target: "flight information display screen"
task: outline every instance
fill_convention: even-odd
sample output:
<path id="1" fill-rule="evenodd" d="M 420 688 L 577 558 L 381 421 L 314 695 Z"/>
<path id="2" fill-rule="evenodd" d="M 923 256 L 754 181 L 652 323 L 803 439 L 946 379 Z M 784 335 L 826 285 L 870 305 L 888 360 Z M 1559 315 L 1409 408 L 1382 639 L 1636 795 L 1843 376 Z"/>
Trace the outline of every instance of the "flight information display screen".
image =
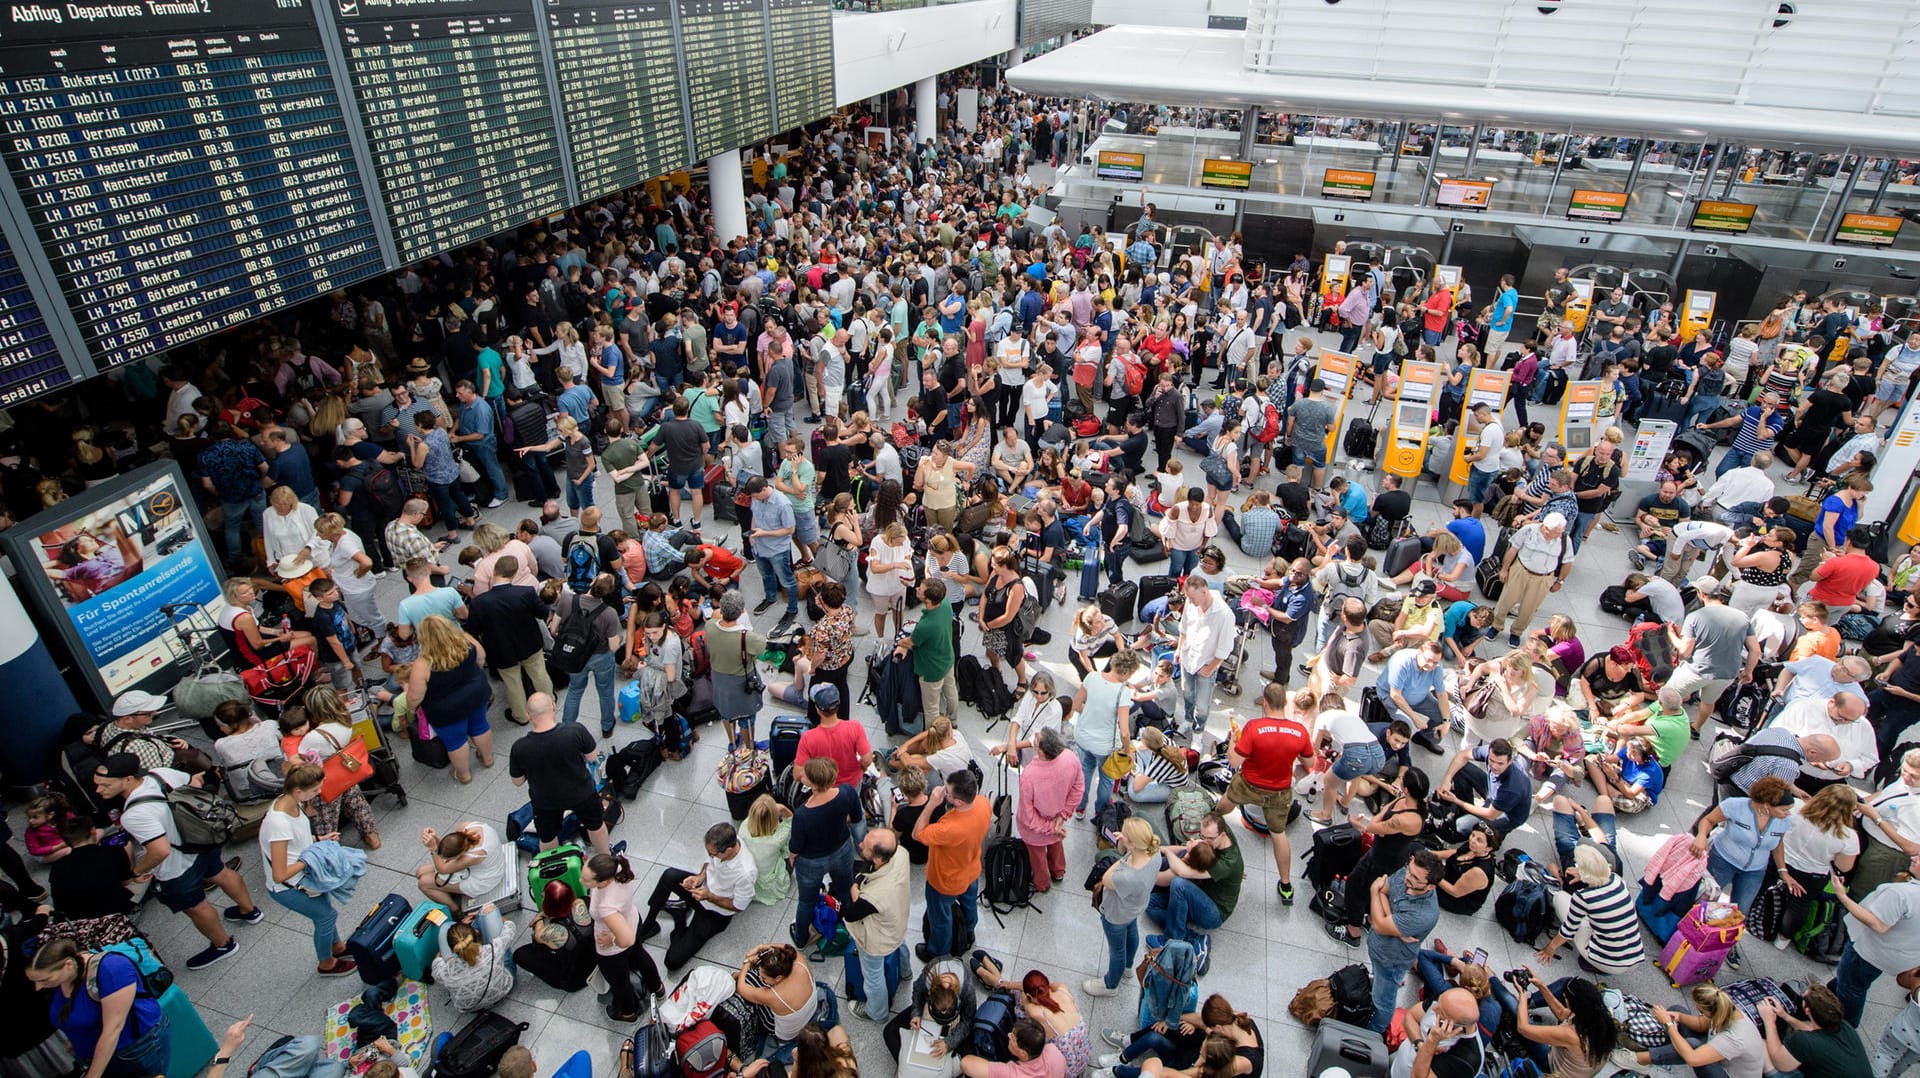
<path id="1" fill-rule="evenodd" d="M 831 0 L 768 0 L 773 56 L 774 94 L 776 102 L 777 131 L 791 130 L 829 115 L 834 110 L 834 59 Z"/>
<path id="2" fill-rule="evenodd" d="M 333 0 L 351 80 L 401 259 L 412 261 L 476 240 L 565 207 L 566 195 L 559 138 L 541 61 L 539 37 L 530 4 L 497 0 Z"/>
<path id="3" fill-rule="evenodd" d="M 549 0 L 546 8 L 576 184 L 582 199 L 593 199 L 683 167 L 690 161 L 672 30 L 671 0 L 638 0 L 626 3 Z"/>
<path id="4" fill-rule="evenodd" d="M 105 368 L 168 349 L 377 273 L 383 260 L 308 0 L 156 0 L 78 4 L 38 0 L 0 0 L 0 108 L 6 163 L 96 366 Z"/>
<path id="5" fill-rule="evenodd" d="M 8 406 L 68 383 L 71 377 L 26 282 L 25 276 L 4 233 L 0 233 L 0 407 Z"/>
<path id="6" fill-rule="evenodd" d="M 769 137 L 775 128 L 770 74 L 766 48 L 767 0 L 678 0 L 694 160 L 705 160 L 722 151 L 743 147 Z"/>

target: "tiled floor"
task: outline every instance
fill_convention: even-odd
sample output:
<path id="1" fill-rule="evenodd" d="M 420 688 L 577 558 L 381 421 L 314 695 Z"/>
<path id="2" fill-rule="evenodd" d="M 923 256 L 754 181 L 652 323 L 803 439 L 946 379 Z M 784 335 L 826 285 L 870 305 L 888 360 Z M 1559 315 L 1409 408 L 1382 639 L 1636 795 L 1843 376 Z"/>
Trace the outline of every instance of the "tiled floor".
<path id="1" fill-rule="evenodd" d="M 1363 955 L 1328 940 L 1303 897 L 1295 908 L 1279 905 L 1269 846 L 1235 824 L 1235 833 L 1247 846 L 1249 873 L 1240 907 L 1215 939 L 1213 968 L 1202 984 L 1261 1020 L 1275 1074 L 1297 1074 L 1310 1038 L 1285 1012 L 1299 986 Z M 264 900 L 258 851 L 241 848 L 247 878 L 269 916 L 263 925 L 239 928 L 240 955 L 203 973 L 180 972 L 180 981 L 217 1033 L 233 1016 L 255 1015 L 255 1032 L 239 1061 L 248 1062 L 278 1035 L 317 1032 L 326 1007 L 359 991 L 358 980 L 317 978 L 303 919 Z M 1073 986 L 1103 968 L 1103 947 L 1082 882 L 1093 859 L 1091 831 L 1081 824 L 1069 834 L 1066 884 L 1001 923 L 982 913 L 979 942 L 1016 972 L 1038 967 Z M 374 853 L 359 895 L 367 903 L 390 890 L 416 898 L 411 871 L 422 859 L 419 831 L 479 817 L 497 824 L 525 799 L 499 764 L 465 787 L 407 761 L 403 764 L 412 804 L 399 810 L 387 798 L 376 802 L 385 846 Z M 685 761 L 662 766 L 616 831 L 647 886 L 662 866 L 698 867 L 703 829 L 725 816 L 725 802 L 713 773 L 723 751 L 717 731 L 709 730 Z M 526 976 L 501 1010 L 528 1023 L 525 1040 L 546 1070 L 579 1048 L 592 1052 L 596 1074 L 610 1075 L 622 1030 L 587 991 L 567 997 Z M 1625 638 L 1625 625 L 1597 610 L 1597 594 L 1626 573 L 1623 538 L 1597 530 L 1562 592 L 1549 598 L 1539 617 L 1562 612 L 1575 618 L 1589 653 Z M 1689 824 L 1708 805 L 1709 787 L 1697 748 L 1679 767 L 1657 809 L 1623 822 L 1620 845 L 1631 872 L 1665 836 Z M 1443 915 L 1435 935 L 1455 948 L 1485 947 L 1498 970 L 1533 960 L 1492 921 L 1491 900 L 1480 918 Z M 702 952 L 701 960 L 731 966 L 754 943 L 783 938 L 791 902 L 779 908 L 753 907 Z M 138 917 L 165 957 L 177 963 L 201 945 L 187 922 L 150 903 Z M 1745 947 L 1746 975 L 1824 979 L 1826 969 L 1763 945 Z M 868 1074 L 886 1074 L 893 1066 L 873 1025 L 847 1016 L 854 1043 Z M 1138 1000 L 1125 989 L 1117 998 L 1080 1001 L 1096 1028 L 1129 1026 Z M 1614 981 L 1655 1003 L 1679 1004 L 1680 996 L 1650 964 Z M 1059 674 L 1071 675 L 1064 651 L 1071 605 L 1047 611 L 1043 624 L 1054 633 L 1043 660 Z M 1874 990 L 1864 1030 L 1871 1044 L 1901 1004 L 1890 976 Z M 1240 697 L 1215 699 L 1209 723 L 1218 730 L 1257 697 L 1258 678 L 1248 675 Z M 1508 844 L 1550 857 L 1547 817 L 1539 815 Z M 1425 529 L 1444 519 L 1445 507 L 1429 482 L 1419 485 L 1415 520 Z M 452 1030 L 462 1019 L 434 989 L 436 1026 Z M 962 729 L 976 745 L 996 739 L 967 708 Z M 838 961 L 813 967 L 816 974 L 838 985 L 843 973 Z M 497 722 L 501 759 L 520 728 Z M 506 507 L 487 514 L 499 523 L 518 519 L 525 507 Z M 1305 824 L 1292 832 L 1296 859 L 1310 841 Z M 1419 763 L 1438 774 L 1445 758 L 1415 752 Z M 1564 953 L 1551 975 L 1573 973 L 1573 960 Z M 1264 648 L 1248 662 L 1252 671 L 1271 664 Z M 869 711 L 865 717 L 876 744 L 886 741 Z M 621 728 L 615 744 L 640 736 L 635 728 Z M 588 699 L 582 721 L 593 723 L 597 705 Z M 760 585 L 750 571 L 746 590 L 755 599 Z M 663 954 L 664 936 L 654 940 L 656 960 Z M 1234 551 L 1236 567 L 1253 562 Z M 397 578 L 382 585 L 397 592 Z"/>

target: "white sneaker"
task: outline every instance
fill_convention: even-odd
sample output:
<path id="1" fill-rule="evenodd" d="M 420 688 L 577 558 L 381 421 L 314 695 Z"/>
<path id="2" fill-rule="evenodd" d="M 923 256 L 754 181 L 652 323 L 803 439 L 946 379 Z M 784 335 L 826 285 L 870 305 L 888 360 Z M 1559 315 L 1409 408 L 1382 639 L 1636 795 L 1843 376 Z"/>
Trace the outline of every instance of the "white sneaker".
<path id="1" fill-rule="evenodd" d="M 1114 988 L 1108 988 L 1102 979 L 1096 978 L 1089 978 L 1082 981 L 1083 992 L 1092 997 L 1110 997 L 1118 994 L 1118 990 Z"/>
<path id="2" fill-rule="evenodd" d="M 1789 936 L 1785 934 L 1781 934 L 1773 941 L 1773 945 L 1777 950 L 1786 951 L 1791 944 L 1791 940 Z"/>
<path id="3" fill-rule="evenodd" d="M 1117 1053 L 1108 1053 L 1100 1056 L 1095 1060 L 1095 1065 L 1102 1070 L 1110 1070 L 1121 1063 L 1121 1056 Z"/>
<path id="4" fill-rule="evenodd" d="M 505 499 L 496 497 L 487 504 L 486 508 L 490 509 L 500 507 L 506 504 Z"/>

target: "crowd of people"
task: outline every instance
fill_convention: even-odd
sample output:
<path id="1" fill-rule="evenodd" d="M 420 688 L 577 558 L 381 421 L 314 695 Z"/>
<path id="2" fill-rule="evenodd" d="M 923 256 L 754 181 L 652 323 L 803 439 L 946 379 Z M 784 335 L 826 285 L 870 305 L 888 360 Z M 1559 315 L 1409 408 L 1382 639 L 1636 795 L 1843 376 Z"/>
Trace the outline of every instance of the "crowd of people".
<path id="1" fill-rule="evenodd" d="M 576 992 L 598 971 L 610 1020 L 632 1022 L 752 904 L 793 905 L 787 939 L 740 941 L 732 987 L 752 1021 L 740 1053 L 814 1075 L 858 1073 L 846 1019 L 881 1027 L 898 1059 L 917 1051 L 988 1078 L 1262 1075 L 1265 1034 L 1204 978 L 1238 959 L 1212 940 L 1249 917 L 1247 840 L 1265 837 L 1283 908 L 1304 895 L 1371 977 L 1365 1025 L 1395 1046 L 1395 1076 L 1465 1078 L 1524 1055 L 1560 1078 L 1671 1064 L 1708 1076 L 1899 1074 L 1920 1055 L 1920 1004 L 1910 1000 L 1873 1046 L 1858 1031 L 1874 983 L 1920 984 L 1920 749 L 1904 736 L 1920 713 L 1920 561 L 1859 515 L 1883 432 L 1920 370 L 1920 337 L 1791 298 L 1731 342 L 1678 342 L 1671 311 L 1598 298 L 1585 332 L 1567 323 L 1564 271 L 1528 327 L 1510 277 L 1483 306 L 1462 285 L 1400 286 L 1365 263 L 1329 295 L 1304 256 L 1256 267 L 1234 235 L 1176 254 L 1152 205 L 1122 233 L 1031 222 L 1028 163 L 1057 156 L 1106 115 L 984 90 L 978 127 L 875 151 L 857 115 L 756 163 L 745 236 L 720 239 L 698 191 L 597 202 L 493 245 L 453 253 L 330 305 L 308 330 L 119 376 L 152 431 L 200 492 L 230 574 L 218 626 L 243 666 L 311 650 L 326 676 L 271 719 L 225 704 L 211 753 L 145 732 L 167 701 L 133 691 L 86 736 L 100 752 L 87 794 L 116 806 L 129 846 L 105 845 L 85 805 L 49 802 L 28 818 L 27 850 L 50 865 L 46 885 L 6 846 L 7 899 L 69 921 L 127 914 L 137 879 L 206 938 L 184 970 L 220 963 L 263 915 L 235 861 L 184 841 L 165 794 L 220 764 L 232 793 L 270 798 L 257 845 L 267 898 L 310 922 L 318 974 L 354 972 L 335 910 L 361 850 L 383 839 L 360 791 L 325 798 L 326 762 L 352 737 L 354 699 L 391 716 L 400 738 L 438 741 L 455 784 L 496 765 L 495 719 L 521 726 L 501 749 L 545 849 L 571 819 L 587 854 L 579 882 L 535 894 L 526 943 L 486 916 L 512 862 L 500 819 L 424 831 L 417 889 L 461 916 L 432 972 L 463 1011 L 492 1006 L 524 975 Z M 661 868 L 650 889 L 611 832 L 594 761 L 643 732 L 676 761 L 706 720 L 750 753 L 782 708 L 808 723 L 777 788 L 704 831 L 702 864 Z M 1367 363 L 1355 400 L 1390 397 L 1402 358 L 1441 364 L 1435 431 L 1467 443 L 1472 479 L 1424 535 L 1409 490 L 1344 453 L 1318 351 L 1334 334 Z M 1067 843 L 1095 843 L 1104 973 L 1070 986 L 1037 969 L 1015 978 L 973 946 L 992 845 L 1017 837 L 1033 893 L 1065 883 Z M 166 1024 L 123 962 L 56 941 L 33 954 L 24 987 L 95 1076 L 152 1074 Z M 1831 978 L 1750 1011 L 1710 982 L 1630 1023 L 1604 982 L 1653 959 L 1683 919 L 1734 907 L 1748 928 L 1719 981 L 1793 978 L 1755 938 L 1837 962 Z M 1535 964 L 1573 952 L 1578 975 L 1499 971 L 1432 938 L 1442 910 L 1496 933 L 1493 902 L 1524 843 L 1553 898 Z M 85 437 L 23 446 L 0 478 L 15 518 L 142 460 L 89 427 Z M 1675 406 L 1708 447 L 1664 461 L 1656 490 L 1620 510 L 1625 433 L 1650 409 Z M 1525 410 L 1583 373 L 1603 383 L 1595 448 L 1572 453 Z M 1715 797 L 1689 829 L 1623 848 L 1678 769 L 1712 766 Z M 805 953 L 820 946 L 823 904 L 845 925 L 845 1011 Z M 919 688 L 883 729 L 858 687 L 897 661 Z M 1618 592 L 1577 596 L 1620 616 L 1611 633 L 1554 609 L 1576 569 Z M 1092 1027 L 1080 1002 L 1139 992 L 1136 1027 Z M 1511 371 L 1510 409 L 1466 400 L 1478 365 Z M 1008 1013 L 1001 1044 L 971 1036 L 989 1001 Z M 1594 531 L 1619 532 L 1633 564 L 1604 567 Z M 1250 713 L 1226 725 L 1215 692 L 1239 684 Z M 1332 832 L 1366 852 L 1330 878 Z M 982 777 L 1005 765 L 1013 802 L 1002 809 Z"/>

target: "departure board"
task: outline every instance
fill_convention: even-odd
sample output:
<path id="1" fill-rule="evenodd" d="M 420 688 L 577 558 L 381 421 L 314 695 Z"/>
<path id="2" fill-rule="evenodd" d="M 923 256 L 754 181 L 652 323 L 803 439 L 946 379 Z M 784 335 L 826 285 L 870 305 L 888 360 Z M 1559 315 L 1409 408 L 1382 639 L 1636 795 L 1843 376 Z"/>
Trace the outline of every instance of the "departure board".
<path id="1" fill-rule="evenodd" d="M 0 44 L 0 109 L 8 167 L 96 366 L 108 367 L 161 351 L 377 273 L 383 260 L 308 0 L 155 0 L 87 4 L 0 0 L 5 38 Z"/>
<path id="2" fill-rule="evenodd" d="M 347 65 L 401 260 L 412 261 L 471 242 L 563 208 L 567 201 L 558 135 L 540 56 L 540 43 L 530 4 L 520 0 L 333 0 Z"/>
<path id="3" fill-rule="evenodd" d="M 834 109 L 835 83 L 831 0 L 768 0 L 772 46 L 777 131 L 791 130 L 829 115 Z"/>
<path id="4" fill-rule="evenodd" d="M 8 406 L 68 383 L 71 377 L 27 284 L 26 279 L 4 233 L 0 231 L 0 407 Z"/>
<path id="5" fill-rule="evenodd" d="M 549 0 L 546 8 L 576 184 L 582 200 L 594 199 L 686 166 L 690 160 L 673 36 L 670 0 L 637 0 L 628 3 Z"/>
<path id="6" fill-rule="evenodd" d="M 678 0 L 694 158 L 703 161 L 722 151 L 743 147 L 771 136 L 775 127 L 766 41 L 767 0 Z"/>

